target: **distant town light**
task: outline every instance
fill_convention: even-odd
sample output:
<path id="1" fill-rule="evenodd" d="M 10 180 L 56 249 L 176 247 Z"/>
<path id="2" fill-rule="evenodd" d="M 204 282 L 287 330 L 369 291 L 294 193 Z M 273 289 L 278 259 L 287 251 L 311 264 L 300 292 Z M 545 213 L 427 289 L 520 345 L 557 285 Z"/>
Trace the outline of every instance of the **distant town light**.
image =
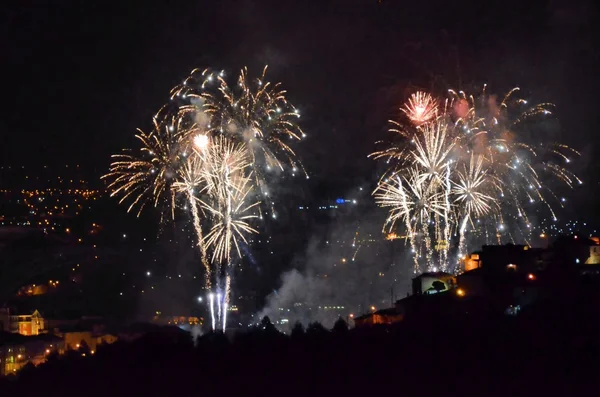
<path id="1" fill-rule="evenodd" d="M 459 288 L 456 290 L 457 296 L 462 297 L 466 296 L 464 295 L 466 294 L 464 290 L 460 288 Z"/>

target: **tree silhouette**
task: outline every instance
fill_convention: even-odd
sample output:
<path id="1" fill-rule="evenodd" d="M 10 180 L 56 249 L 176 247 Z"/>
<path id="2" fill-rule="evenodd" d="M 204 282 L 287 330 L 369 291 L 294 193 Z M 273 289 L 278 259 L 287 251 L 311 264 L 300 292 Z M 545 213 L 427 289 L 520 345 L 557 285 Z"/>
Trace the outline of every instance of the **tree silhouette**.
<path id="1" fill-rule="evenodd" d="M 342 318 L 340 317 L 335 323 L 333 327 L 333 332 L 339 334 L 343 334 L 348 332 L 348 325 L 346 321 Z"/>
<path id="2" fill-rule="evenodd" d="M 83 340 L 79 343 L 79 346 L 77 350 L 79 353 L 89 355 L 91 352 L 91 350 L 87 343 Z"/>
<path id="3" fill-rule="evenodd" d="M 437 280 L 432 283 L 432 287 L 436 292 L 440 292 L 446 290 L 446 285 L 441 281 Z"/>
<path id="4" fill-rule="evenodd" d="M 307 335 L 316 336 L 322 336 L 328 334 L 329 331 L 321 324 L 318 322 L 312 322 L 307 328 L 306 333 Z"/>
<path id="5" fill-rule="evenodd" d="M 272 323 L 269 317 L 265 315 L 261 321 L 261 326 L 264 331 L 268 333 L 272 332 L 276 332 L 275 326 Z"/>
<path id="6" fill-rule="evenodd" d="M 299 322 L 296 322 L 291 332 L 291 338 L 296 339 L 303 337 L 305 333 L 303 325 Z"/>

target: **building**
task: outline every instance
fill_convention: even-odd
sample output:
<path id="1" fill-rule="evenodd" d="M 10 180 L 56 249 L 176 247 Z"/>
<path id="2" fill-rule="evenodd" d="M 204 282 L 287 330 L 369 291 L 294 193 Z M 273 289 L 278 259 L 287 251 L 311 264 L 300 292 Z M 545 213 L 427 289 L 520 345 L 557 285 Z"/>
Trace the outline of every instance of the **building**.
<path id="1" fill-rule="evenodd" d="M 473 270 L 477 268 L 481 267 L 480 252 L 474 252 L 473 254 L 467 255 L 462 259 L 463 263 L 463 268 L 465 272 Z"/>
<path id="2" fill-rule="evenodd" d="M 6 333 L 0 333 L 0 376 L 17 373 L 23 367 L 28 364 L 38 365 L 46 361 L 48 356 L 54 352 L 64 352 L 64 344 L 61 338 L 52 335 L 25 336 L 17 334 L 4 332 Z"/>
<path id="3" fill-rule="evenodd" d="M 11 316 L 11 332 L 15 333 L 15 332 L 25 336 L 36 335 L 47 332 L 45 325 L 45 320 L 36 309 L 32 314 L 28 314 L 16 315 Z"/>
<path id="4" fill-rule="evenodd" d="M 600 244 L 596 243 L 597 244 L 589 247 L 590 251 L 589 257 L 586 259 L 585 264 L 597 265 L 600 264 Z M 596 242 L 596 240 L 592 240 L 594 241 Z"/>
<path id="5" fill-rule="evenodd" d="M 99 345 L 104 344 L 112 344 L 118 340 L 117 336 L 107 333 L 98 333 L 88 330 L 68 330 L 57 334 L 63 338 L 64 350 L 77 350 L 85 346 L 87 346 L 92 354 L 96 351 Z"/>
<path id="6" fill-rule="evenodd" d="M 361 327 L 377 325 L 390 325 L 399 322 L 403 320 L 403 315 L 397 312 L 395 308 L 389 308 L 377 311 L 373 313 L 366 314 L 359 317 L 354 318 L 354 322 L 356 327 Z"/>
<path id="7" fill-rule="evenodd" d="M 455 276 L 444 272 L 426 272 L 412 279 L 412 291 L 414 295 L 429 294 L 433 294 L 449 290 L 455 287 L 456 281 Z"/>
<path id="8" fill-rule="evenodd" d="M 39 335 L 47 332 L 47 325 L 46 321 L 39 312 L 40 311 L 35 310 L 30 314 L 19 314 L 17 315 L 13 314 L 9 308 L 0 308 L 0 331 L 16 333 L 27 336 Z"/>

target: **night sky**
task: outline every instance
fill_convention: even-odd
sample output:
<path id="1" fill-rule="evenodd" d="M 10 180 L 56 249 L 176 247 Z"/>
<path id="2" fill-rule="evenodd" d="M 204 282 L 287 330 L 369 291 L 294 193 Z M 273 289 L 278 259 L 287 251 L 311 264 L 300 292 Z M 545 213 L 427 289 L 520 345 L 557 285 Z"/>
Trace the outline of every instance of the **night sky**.
<path id="1" fill-rule="evenodd" d="M 299 1 L 224 0 L 176 2 L 13 1 L 4 6 L 0 17 L 4 102 L 0 128 L 3 139 L 2 164 L 7 165 L 80 164 L 98 177 L 107 170 L 110 155 L 132 144 L 135 128 L 149 129 L 151 116 L 167 100 L 169 89 L 182 81 L 193 68 L 213 67 L 233 74 L 246 64 L 256 74 L 268 63 L 270 80 L 282 81 L 292 103 L 302 111 L 302 125 L 310 138 L 299 146 L 299 153 L 313 178 L 306 188 L 318 194 L 323 190 L 342 191 L 359 182 L 375 179 L 375 164 L 366 158 L 376 140 L 389 137 L 386 121 L 398 114 L 398 107 L 416 87 L 443 91 L 447 88 L 486 84 L 500 94 L 517 84 L 536 101 L 555 102 L 561 125 L 561 140 L 581 150 L 584 155 L 577 166 L 586 183 L 583 197 L 599 184 L 593 160 L 597 144 L 597 75 L 598 55 L 591 22 L 596 12 L 592 1 L 550 1 L 414 2 L 381 0 Z"/>

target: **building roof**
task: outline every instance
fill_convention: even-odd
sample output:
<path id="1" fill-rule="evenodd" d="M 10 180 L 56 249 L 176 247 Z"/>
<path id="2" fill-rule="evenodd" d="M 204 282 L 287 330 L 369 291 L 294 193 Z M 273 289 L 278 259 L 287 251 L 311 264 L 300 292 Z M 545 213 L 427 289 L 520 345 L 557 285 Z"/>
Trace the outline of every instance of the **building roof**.
<path id="1" fill-rule="evenodd" d="M 358 317 L 354 317 L 354 321 L 358 320 L 359 321 L 370 317 L 374 315 L 383 315 L 381 316 L 390 315 L 396 315 L 398 314 L 395 308 L 384 308 L 386 309 L 382 309 L 375 312 L 367 313 Z"/>
<path id="2" fill-rule="evenodd" d="M 387 309 L 382 309 L 375 312 L 374 314 L 381 315 L 394 315 L 398 314 L 395 308 L 385 308 Z"/>
<path id="3" fill-rule="evenodd" d="M 418 279 L 424 277 L 432 277 L 436 278 L 443 277 L 452 277 L 453 275 L 449 273 L 443 272 L 439 271 L 441 272 L 425 272 L 415 277 L 414 279 Z"/>

